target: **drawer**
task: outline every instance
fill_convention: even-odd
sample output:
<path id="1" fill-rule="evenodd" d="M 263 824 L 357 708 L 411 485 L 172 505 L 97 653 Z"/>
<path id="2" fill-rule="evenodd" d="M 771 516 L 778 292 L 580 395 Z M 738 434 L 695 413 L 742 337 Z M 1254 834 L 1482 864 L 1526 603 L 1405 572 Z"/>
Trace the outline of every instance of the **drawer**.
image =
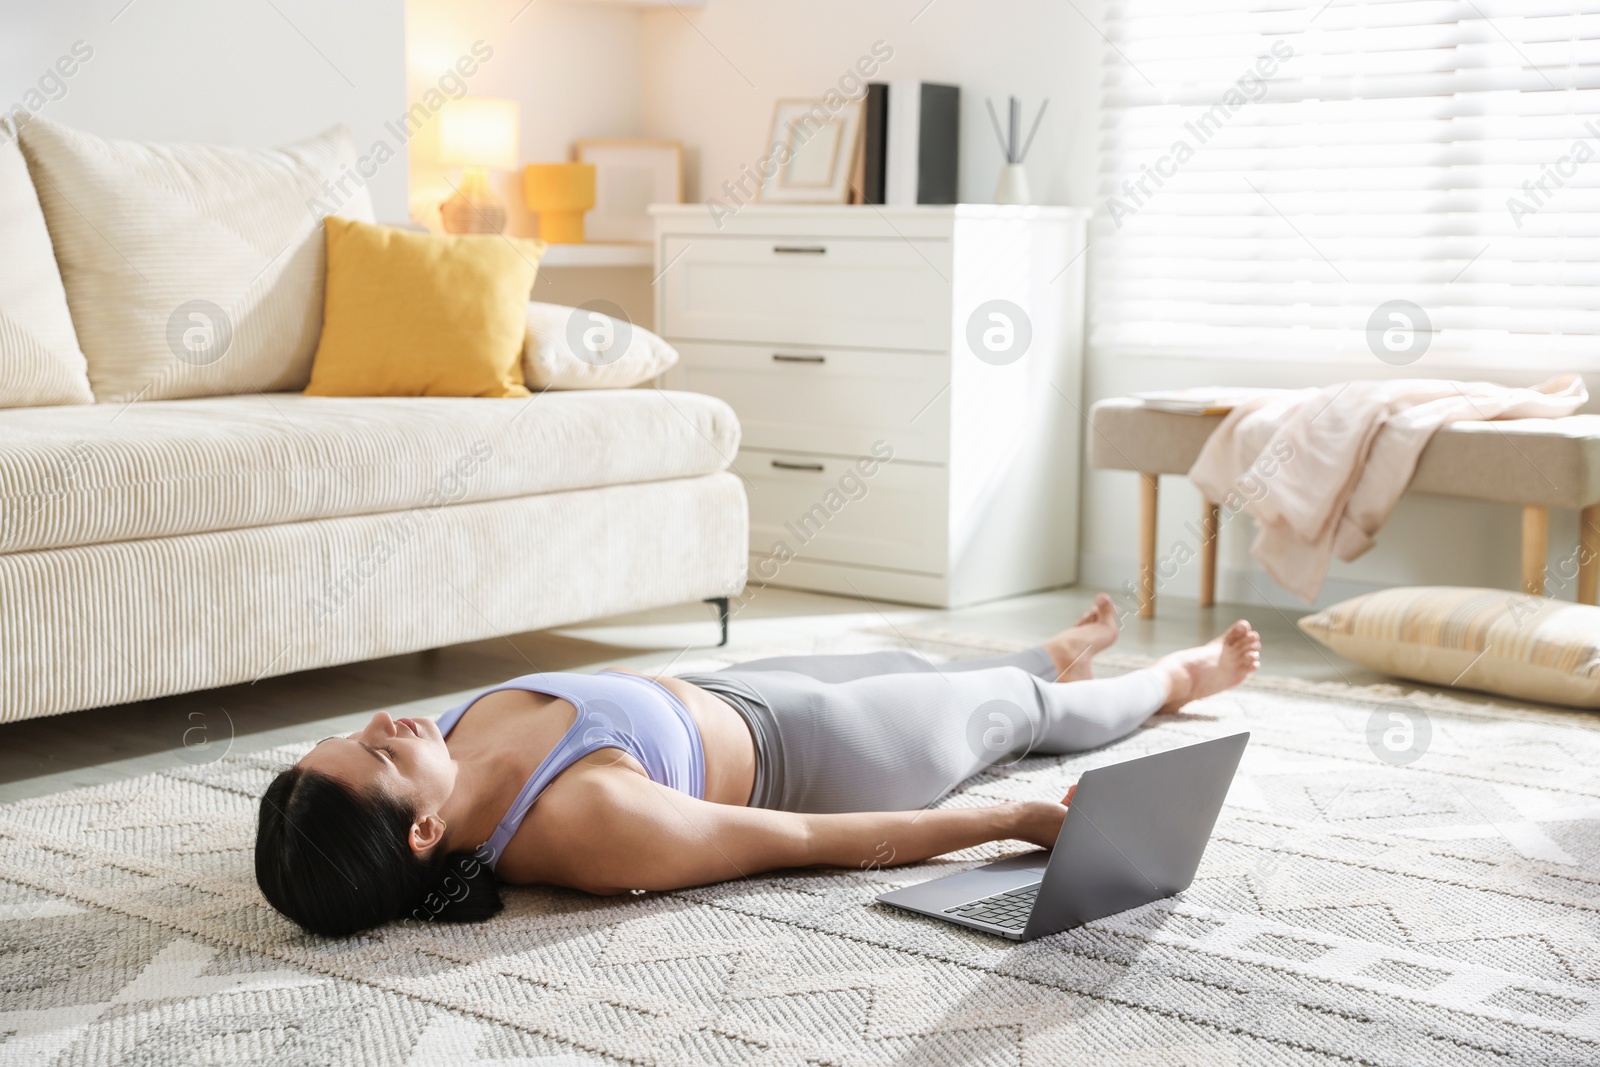
<path id="1" fill-rule="evenodd" d="M 944 573 L 947 557 L 945 468 L 900 462 L 880 462 L 863 475 L 857 459 L 742 449 L 733 466 L 745 478 L 750 507 L 750 552 L 758 562 L 752 566 L 752 579 L 767 582 L 785 558 L 872 566 L 934 574 Z"/>
<path id="2" fill-rule="evenodd" d="M 802 344 L 943 351 L 949 348 L 951 254 L 948 240 L 687 237 L 662 237 L 661 313 L 657 331 L 669 339 Z"/>
<path id="3" fill-rule="evenodd" d="M 875 441 L 888 441 L 897 459 L 941 463 L 947 459 L 949 415 L 949 356 L 923 353 L 701 343 L 679 344 L 680 362 L 668 375 L 669 387 L 713 395 L 728 402 L 738 415 L 746 448 L 830 453 L 836 456 L 870 455 Z"/>

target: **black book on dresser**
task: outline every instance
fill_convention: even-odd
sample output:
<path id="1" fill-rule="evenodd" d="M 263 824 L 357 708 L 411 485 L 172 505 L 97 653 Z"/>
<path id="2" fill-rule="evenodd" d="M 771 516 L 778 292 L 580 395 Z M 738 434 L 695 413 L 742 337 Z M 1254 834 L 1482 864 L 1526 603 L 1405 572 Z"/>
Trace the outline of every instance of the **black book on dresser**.
<path id="1" fill-rule="evenodd" d="M 884 83 L 868 83 L 863 116 L 863 151 L 864 155 L 862 199 L 865 204 L 880 205 L 885 203 L 885 177 L 888 85 Z"/>

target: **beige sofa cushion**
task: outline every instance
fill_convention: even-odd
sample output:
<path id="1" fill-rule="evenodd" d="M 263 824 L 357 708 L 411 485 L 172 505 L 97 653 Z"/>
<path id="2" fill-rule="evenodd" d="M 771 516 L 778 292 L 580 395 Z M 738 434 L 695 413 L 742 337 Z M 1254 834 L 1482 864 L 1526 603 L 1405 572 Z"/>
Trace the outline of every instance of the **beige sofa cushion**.
<path id="1" fill-rule="evenodd" d="M 1588 708 L 1600 707 L 1600 608 L 1502 590 L 1461 587 L 1402 587 L 1356 597 L 1298 620 L 1300 629 L 1345 657 L 1375 670 L 1431 684 L 1475 689 L 1521 699 Z"/>
<path id="2" fill-rule="evenodd" d="M 529 389 L 587 389 L 628 388 L 654 378 L 679 362 L 678 352 L 653 332 L 594 310 L 531 301 L 527 307 L 523 371 Z"/>
<path id="3" fill-rule="evenodd" d="M 51 242 L 36 192 L 11 127 L 0 119 L 0 408 L 93 403 L 84 357 L 79 348 Z"/>
<path id="4" fill-rule="evenodd" d="M 621 390 L 541 394 L 527 399 L 423 398 L 338 398 L 275 394 L 110 406 L 0 411 L 0 554 L 269 525 L 332 517 L 411 510 L 422 520 L 442 505 L 591 487 L 697 476 L 725 469 L 738 448 L 739 426 L 732 410 L 722 401 L 701 394 Z"/>
<path id="5" fill-rule="evenodd" d="M 306 384 L 321 325 L 324 261 L 320 210 L 371 221 L 370 195 L 354 182 L 354 151 L 343 127 L 281 150 L 256 150 L 184 144 L 147 144 L 110 140 L 35 118 L 22 129 L 21 144 L 39 194 L 96 399 L 104 403 L 299 389 Z"/>

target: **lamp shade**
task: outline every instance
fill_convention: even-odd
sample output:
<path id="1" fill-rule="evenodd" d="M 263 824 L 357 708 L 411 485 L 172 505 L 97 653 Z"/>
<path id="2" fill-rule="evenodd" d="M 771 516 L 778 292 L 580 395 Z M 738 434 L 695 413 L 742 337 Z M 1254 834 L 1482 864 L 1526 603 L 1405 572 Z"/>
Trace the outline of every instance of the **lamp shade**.
<path id="1" fill-rule="evenodd" d="M 515 100 L 480 97 L 467 97 L 452 102 L 444 108 L 440 116 L 441 161 L 446 165 L 511 170 L 517 166 L 520 107 Z"/>

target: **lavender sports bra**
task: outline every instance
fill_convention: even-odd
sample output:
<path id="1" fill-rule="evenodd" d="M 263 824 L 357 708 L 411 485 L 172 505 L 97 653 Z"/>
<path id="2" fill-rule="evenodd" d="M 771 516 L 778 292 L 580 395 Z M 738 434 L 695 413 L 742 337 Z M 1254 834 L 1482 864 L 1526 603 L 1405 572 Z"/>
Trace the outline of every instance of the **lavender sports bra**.
<path id="1" fill-rule="evenodd" d="M 488 841 L 491 868 L 495 867 L 503 851 L 541 793 L 565 769 L 588 754 L 604 748 L 618 748 L 639 761 L 652 781 L 703 800 L 705 784 L 704 752 L 696 724 L 685 705 L 667 689 L 646 677 L 613 670 L 596 674 L 540 673 L 525 675 L 488 690 L 445 712 L 435 721 L 446 738 L 465 713 L 482 697 L 501 691 L 517 689 L 567 700 L 578 710 L 576 720 L 531 775 Z"/>

